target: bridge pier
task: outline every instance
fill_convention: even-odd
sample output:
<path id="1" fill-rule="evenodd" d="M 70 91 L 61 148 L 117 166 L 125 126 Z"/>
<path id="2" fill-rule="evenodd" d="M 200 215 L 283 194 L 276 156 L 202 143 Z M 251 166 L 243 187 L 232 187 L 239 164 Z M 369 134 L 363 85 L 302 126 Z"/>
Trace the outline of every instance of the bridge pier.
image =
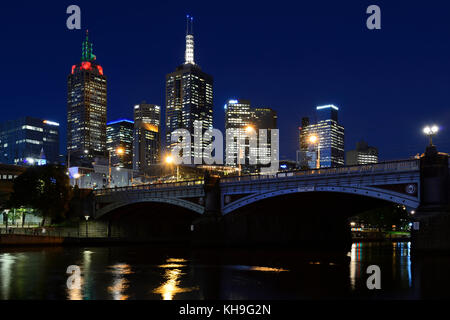
<path id="1" fill-rule="evenodd" d="M 221 206 L 221 202 L 220 198 L 221 194 L 220 189 L 220 179 L 206 175 L 205 178 L 204 190 L 205 194 L 205 210 L 203 215 L 193 222 L 192 229 L 193 233 L 192 240 L 192 245 L 203 246 L 217 246 L 222 244 L 221 219 L 222 221 Z"/>
<path id="2" fill-rule="evenodd" d="M 420 161 L 421 179 L 421 186 L 420 195 L 421 204 L 414 216 L 414 224 L 412 232 L 412 248 L 414 252 L 445 251 L 450 251 L 450 215 L 449 200 L 450 196 L 449 167 L 449 154 L 439 153 L 434 145 L 429 145 L 426 150 Z"/>

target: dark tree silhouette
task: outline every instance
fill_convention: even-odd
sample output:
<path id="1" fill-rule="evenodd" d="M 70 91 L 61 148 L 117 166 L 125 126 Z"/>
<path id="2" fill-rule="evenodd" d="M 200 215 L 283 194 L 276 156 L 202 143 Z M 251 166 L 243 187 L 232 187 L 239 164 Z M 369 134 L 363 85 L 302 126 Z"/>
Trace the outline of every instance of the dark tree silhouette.
<path id="1" fill-rule="evenodd" d="M 72 195 L 72 190 L 68 176 L 66 174 L 64 167 L 53 165 L 47 165 L 45 166 L 37 166 L 28 168 L 25 172 L 15 179 L 13 187 L 13 192 L 8 203 L 10 207 L 16 208 L 25 207 L 30 207 L 36 210 L 43 216 L 43 226 L 47 218 L 50 219 L 51 223 L 58 222 L 64 219 L 69 209 L 69 205 Z"/>

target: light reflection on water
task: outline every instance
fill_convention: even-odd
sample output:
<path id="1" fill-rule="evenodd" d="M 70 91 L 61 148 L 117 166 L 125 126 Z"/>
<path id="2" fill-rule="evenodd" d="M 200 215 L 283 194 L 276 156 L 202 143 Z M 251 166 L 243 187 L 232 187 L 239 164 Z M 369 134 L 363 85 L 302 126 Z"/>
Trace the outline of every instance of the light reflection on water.
<path id="1" fill-rule="evenodd" d="M 417 298 L 421 296 L 419 278 L 431 279 L 441 276 L 432 263 L 424 264 L 411 259 L 411 243 L 401 242 L 392 244 L 370 243 L 354 243 L 347 257 L 343 255 L 339 258 L 326 254 L 313 257 L 294 251 L 281 255 L 276 252 L 264 252 L 256 254 L 252 251 L 220 253 L 214 252 L 201 255 L 186 249 L 181 253 L 173 253 L 169 250 L 128 247 L 66 248 L 17 249 L 0 251 L 0 299 L 67 299 L 74 300 L 107 299 L 116 300 L 139 299 L 231 299 L 284 299 L 362 297 L 369 295 L 366 287 L 367 267 L 374 264 L 380 266 L 382 274 L 381 296 L 399 298 Z M 81 272 L 81 289 L 67 289 L 66 282 L 69 276 L 66 272 L 68 265 L 79 265 Z M 441 256 L 439 270 L 447 270 L 450 265 L 450 259 Z"/>
<path id="2" fill-rule="evenodd" d="M 391 243 L 391 259 L 382 259 L 389 251 L 386 246 L 376 242 L 360 243 L 353 243 L 349 254 L 350 260 L 350 286 L 353 291 L 357 288 L 357 281 L 369 276 L 366 273 L 367 267 L 372 264 L 378 265 L 380 266 L 382 274 L 383 276 L 383 271 L 390 270 L 392 279 L 398 279 L 403 282 L 407 281 L 407 287 L 412 288 L 411 254 L 411 242 L 397 242 Z M 389 266 L 385 265 L 387 261 L 391 262 Z"/>
<path id="3" fill-rule="evenodd" d="M 182 269 L 186 267 L 186 264 L 176 264 L 175 262 L 185 263 L 188 262 L 184 259 L 176 259 L 172 258 L 167 260 L 167 264 L 161 265 L 160 264 L 159 268 L 165 269 L 164 278 L 166 281 L 157 288 L 153 290 L 153 293 L 161 294 L 163 300 L 172 300 L 176 294 L 190 292 L 199 289 L 197 288 L 180 288 L 180 278 L 187 274 L 182 272 Z"/>
<path id="4" fill-rule="evenodd" d="M 114 265 L 110 266 L 110 271 L 113 275 L 113 281 L 112 285 L 108 287 L 108 291 L 111 293 L 113 300 L 126 300 L 130 297 L 124 293 L 129 287 L 129 281 L 124 277 L 127 275 L 133 274 L 132 270 L 130 265 L 123 263 L 119 263 Z"/>

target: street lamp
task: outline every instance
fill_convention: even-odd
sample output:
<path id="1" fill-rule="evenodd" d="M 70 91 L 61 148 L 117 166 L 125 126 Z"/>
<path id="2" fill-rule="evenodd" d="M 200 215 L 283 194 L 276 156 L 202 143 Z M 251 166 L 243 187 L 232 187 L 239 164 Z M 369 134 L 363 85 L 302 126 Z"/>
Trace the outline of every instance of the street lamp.
<path id="1" fill-rule="evenodd" d="M 312 144 L 317 144 L 317 151 L 316 168 L 319 169 L 320 169 L 320 140 L 318 136 L 317 135 L 313 135 L 309 137 L 309 142 Z"/>
<path id="2" fill-rule="evenodd" d="M 173 165 L 175 162 L 175 160 L 173 156 L 171 155 L 167 155 L 165 159 L 165 163 L 169 165 Z M 180 166 L 176 165 L 176 179 L 178 182 L 179 178 L 179 167 Z"/>
<path id="3" fill-rule="evenodd" d="M 240 138 L 238 141 L 238 159 L 237 159 L 239 167 L 239 176 L 243 175 L 242 174 L 242 167 L 241 158 L 243 157 L 245 163 L 245 154 L 243 154 L 245 151 L 245 146 L 244 144 L 244 149 L 242 149 L 241 140 Z M 255 130 L 253 126 L 251 125 L 249 125 L 244 128 L 244 129 L 247 134 L 251 134 L 255 132 Z M 249 148 L 249 153 L 250 151 L 250 146 Z"/>
<path id="4" fill-rule="evenodd" d="M 86 239 L 88 236 L 88 221 L 90 217 L 89 215 L 85 215 L 84 218 L 85 216 L 86 224 Z"/>
<path id="5" fill-rule="evenodd" d="M 78 184 L 78 180 L 81 176 L 81 174 L 77 173 L 75 174 L 73 175 L 75 176 L 73 176 L 75 180 L 75 185 L 78 186 L 80 186 Z"/>
<path id="6" fill-rule="evenodd" d="M 111 182 L 111 150 L 108 150 L 108 188 L 110 188 Z M 125 153 L 125 149 L 121 147 L 120 147 L 115 150 L 115 151 L 117 155 L 123 155 Z"/>
<path id="7" fill-rule="evenodd" d="M 432 140 L 433 136 L 434 136 L 438 133 L 439 129 L 440 128 L 436 125 L 432 125 L 434 126 L 426 126 L 423 130 L 424 134 L 428 136 L 429 136 L 430 142 L 430 146 L 434 145 L 433 144 Z"/>

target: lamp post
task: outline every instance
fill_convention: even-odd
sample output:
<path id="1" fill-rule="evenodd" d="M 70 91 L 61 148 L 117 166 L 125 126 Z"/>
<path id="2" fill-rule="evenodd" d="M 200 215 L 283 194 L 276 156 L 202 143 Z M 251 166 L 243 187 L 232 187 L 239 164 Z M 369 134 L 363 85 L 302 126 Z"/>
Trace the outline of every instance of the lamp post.
<path id="1" fill-rule="evenodd" d="M 169 156 L 166 156 L 165 160 L 166 164 L 171 165 L 173 165 L 175 162 L 175 160 L 173 156 L 171 155 L 167 155 Z M 179 167 L 180 166 L 176 165 L 176 179 L 178 182 L 179 178 Z"/>
<path id="2" fill-rule="evenodd" d="M 77 173 L 75 174 L 73 175 L 75 176 L 73 176 L 75 180 L 75 186 L 78 186 L 79 188 L 78 180 L 81 176 L 81 174 Z"/>
<path id="3" fill-rule="evenodd" d="M 433 146 L 433 142 L 432 140 L 434 136 L 438 133 L 439 129 L 440 128 L 436 125 L 432 125 L 434 126 L 426 126 L 423 130 L 424 134 L 428 136 L 429 136 L 430 142 L 430 146 Z"/>
<path id="4" fill-rule="evenodd" d="M 312 144 L 317 144 L 317 150 L 316 167 L 318 169 L 320 169 L 320 140 L 318 136 L 317 135 L 313 135 L 309 137 L 309 142 Z"/>
<path id="5" fill-rule="evenodd" d="M 112 174 L 111 171 L 111 150 L 108 150 L 108 188 L 110 188 L 112 176 L 110 175 Z M 125 152 L 124 148 L 120 147 L 115 150 L 115 151 L 117 155 L 123 155 Z"/>
<path id="6" fill-rule="evenodd" d="M 239 176 L 242 176 L 242 169 L 241 156 L 243 156 L 245 163 L 245 154 L 242 154 L 243 152 L 245 153 L 245 145 L 243 150 L 242 148 L 241 141 L 241 139 L 238 139 L 238 159 L 237 159 L 239 166 Z M 249 125 L 245 127 L 245 132 L 249 134 L 256 132 L 252 125 Z M 250 152 L 250 145 L 249 147 L 249 154 Z"/>
<path id="7" fill-rule="evenodd" d="M 90 217 L 89 215 L 85 215 L 84 218 L 85 216 L 86 224 L 86 238 L 88 238 L 88 221 Z"/>

